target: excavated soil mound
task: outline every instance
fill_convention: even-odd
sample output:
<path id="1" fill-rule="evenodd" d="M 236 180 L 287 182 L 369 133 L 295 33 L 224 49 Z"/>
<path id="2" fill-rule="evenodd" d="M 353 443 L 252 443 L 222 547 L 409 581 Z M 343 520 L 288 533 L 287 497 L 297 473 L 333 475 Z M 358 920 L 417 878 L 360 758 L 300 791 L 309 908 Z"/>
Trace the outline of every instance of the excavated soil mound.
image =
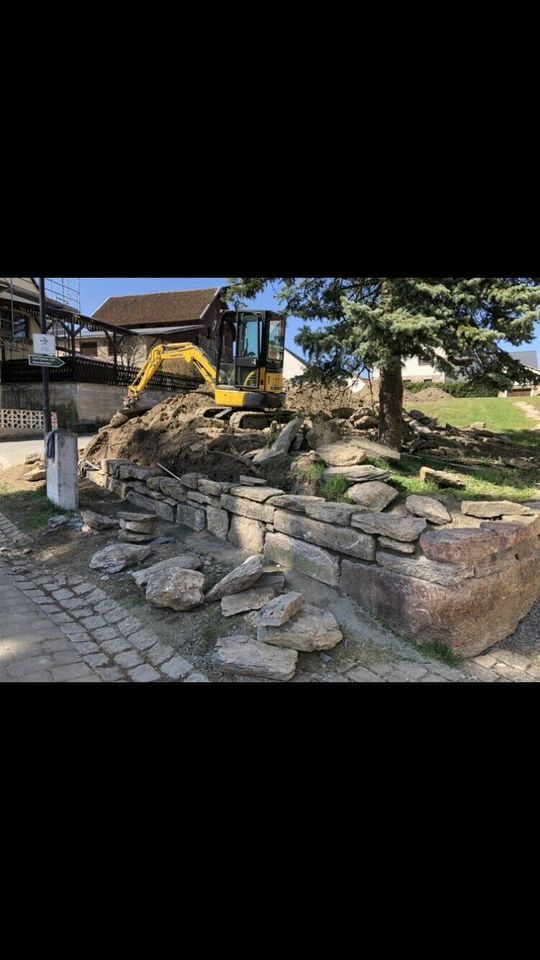
<path id="1" fill-rule="evenodd" d="M 441 389 L 436 387 L 430 387 L 422 390 L 417 393 L 408 395 L 406 399 L 409 403 L 409 397 L 412 401 L 431 402 L 442 400 L 449 400 L 453 399 L 452 396 Z"/>
<path id="2" fill-rule="evenodd" d="M 192 472 L 199 472 L 213 479 L 234 482 L 247 472 L 246 465 L 235 459 L 230 444 L 241 454 L 265 446 L 268 437 L 261 431 L 233 433 L 225 422 L 216 422 L 202 417 L 203 410 L 213 407 L 214 390 L 205 386 L 192 393 L 172 397 L 143 414 L 116 428 L 108 427 L 102 429 L 86 448 L 85 458 L 97 464 L 106 459 L 126 459 L 143 466 L 155 466 L 158 462 L 177 475 Z"/>
<path id="3" fill-rule="evenodd" d="M 352 392 L 348 387 L 332 387 L 315 383 L 300 385 L 289 385 L 287 392 L 286 409 L 297 411 L 310 415 L 314 415 L 321 412 L 330 413 L 331 409 L 346 408 L 360 408 L 365 405 L 370 406 L 378 400 L 378 393 L 372 396 L 368 387 L 359 393 Z"/>

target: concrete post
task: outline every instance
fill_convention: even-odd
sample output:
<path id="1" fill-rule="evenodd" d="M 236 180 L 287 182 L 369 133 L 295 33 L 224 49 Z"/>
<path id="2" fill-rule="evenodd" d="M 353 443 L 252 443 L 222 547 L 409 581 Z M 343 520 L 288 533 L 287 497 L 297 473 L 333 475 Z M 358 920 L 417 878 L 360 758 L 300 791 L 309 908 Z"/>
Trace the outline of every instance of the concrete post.
<path id="1" fill-rule="evenodd" d="M 54 439 L 54 458 L 47 457 L 47 496 L 50 501 L 63 510 L 74 511 L 78 510 L 78 439 L 75 433 L 62 430 L 55 430 L 52 435 Z"/>

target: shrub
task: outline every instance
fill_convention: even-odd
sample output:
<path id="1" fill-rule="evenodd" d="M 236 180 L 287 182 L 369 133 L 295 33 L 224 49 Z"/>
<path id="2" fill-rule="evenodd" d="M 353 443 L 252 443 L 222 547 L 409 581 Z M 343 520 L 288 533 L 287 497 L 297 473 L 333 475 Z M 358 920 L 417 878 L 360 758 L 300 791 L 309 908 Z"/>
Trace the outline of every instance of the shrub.
<path id="1" fill-rule="evenodd" d="M 446 393 L 455 398 L 474 398 L 497 397 L 501 388 L 489 381 L 448 381 L 440 386 Z"/>
<path id="2" fill-rule="evenodd" d="M 502 388 L 486 378 L 485 380 L 467 381 L 446 381 L 443 383 L 433 383 L 430 381 L 422 381 L 406 382 L 404 385 L 407 391 L 414 394 L 432 386 L 439 388 L 454 398 L 474 398 L 497 397 L 499 392 Z"/>

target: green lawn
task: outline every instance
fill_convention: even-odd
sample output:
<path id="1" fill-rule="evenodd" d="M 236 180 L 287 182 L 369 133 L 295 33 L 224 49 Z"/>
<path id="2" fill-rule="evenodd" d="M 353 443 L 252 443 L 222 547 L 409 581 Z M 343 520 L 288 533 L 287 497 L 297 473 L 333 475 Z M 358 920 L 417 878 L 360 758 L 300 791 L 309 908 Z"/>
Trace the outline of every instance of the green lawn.
<path id="1" fill-rule="evenodd" d="M 448 423 L 459 428 L 464 428 L 476 422 L 486 422 L 486 429 L 506 435 L 517 444 L 540 449 L 540 431 L 531 430 L 532 421 L 516 405 L 516 400 L 501 398 L 467 398 L 463 399 L 452 399 L 427 403 L 420 401 L 405 404 L 407 410 L 418 409 L 430 417 L 437 418 L 442 427 Z M 540 397 L 525 400 L 540 409 Z"/>
<path id="2" fill-rule="evenodd" d="M 443 464 L 424 455 L 420 460 L 404 454 L 398 471 L 396 464 L 387 463 L 387 467 L 391 472 L 390 484 L 400 491 L 404 498 L 413 494 L 437 496 L 441 491 L 435 484 L 422 482 L 419 475 L 420 466 L 424 465 L 453 475 L 466 485 L 462 490 L 447 488 L 443 492 L 458 501 L 469 500 L 509 500 L 517 502 L 540 501 L 540 471 L 532 471 L 522 472 L 510 469 L 486 467 L 472 473 L 460 472 L 459 468 Z M 377 463 L 382 466 L 382 460 Z"/>
<path id="3" fill-rule="evenodd" d="M 533 407 L 540 412 L 540 395 L 535 397 L 528 397 L 512 398 L 511 402 L 513 403 L 524 402 Z"/>
<path id="4" fill-rule="evenodd" d="M 36 489 L 27 491 L 18 489 L 9 484 L 0 483 L 0 512 L 13 522 L 24 532 L 31 534 L 39 531 L 46 527 L 50 518 L 66 512 L 53 505 L 47 498 L 45 483 Z"/>

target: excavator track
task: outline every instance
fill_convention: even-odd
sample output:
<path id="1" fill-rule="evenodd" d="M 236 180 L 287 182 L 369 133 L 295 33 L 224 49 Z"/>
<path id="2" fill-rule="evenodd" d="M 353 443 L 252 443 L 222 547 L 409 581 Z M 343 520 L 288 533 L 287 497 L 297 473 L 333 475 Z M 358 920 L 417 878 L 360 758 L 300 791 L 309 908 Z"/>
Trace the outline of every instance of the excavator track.
<path id="1" fill-rule="evenodd" d="M 206 419 L 226 421 L 233 430 L 263 430 L 270 426 L 272 422 L 285 423 L 294 417 L 294 412 L 290 411 L 274 409 L 260 412 L 246 410 L 242 411 L 235 411 L 231 408 L 210 407 L 202 411 L 200 415 Z"/>

